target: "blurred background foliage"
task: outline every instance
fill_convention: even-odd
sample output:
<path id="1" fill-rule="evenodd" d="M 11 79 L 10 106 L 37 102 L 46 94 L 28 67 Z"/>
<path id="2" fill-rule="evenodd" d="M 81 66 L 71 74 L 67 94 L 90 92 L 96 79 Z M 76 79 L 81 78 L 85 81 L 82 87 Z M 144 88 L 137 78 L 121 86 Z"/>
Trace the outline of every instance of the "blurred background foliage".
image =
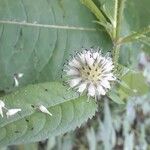
<path id="1" fill-rule="evenodd" d="M 150 149 L 150 59 L 150 8 L 150 0 L 76 0 L 72 1 L 68 0 L 16 0 L 12 1 L 6 0 L 0 0 L 0 88 L 2 95 L 17 90 L 13 85 L 13 75 L 20 72 L 24 73 L 24 77 L 20 81 L 20 88 L 25 86 L 25 90 L 30 90 L 27 85 L 31 83 L 37 85 L 37 83 L 54 81 L 61 82 L 61 70 L 66 59 L 76 51 L 81 51 L 81 46 L 86 48 L 92 46 L 101 48 L 103 53 L 110 52 L 114 60 L 116 67 L 116 73 L 118 77 L 117 83 L 106 97 L 97 102 L 98 110 L 93 118 L 89 120 L 80 127 L 73 131 L 57 136 L 52 136 L 39 142 L 30 144 L 23 144 L 1 148 L 5 150 L 67 150 L 113 150 L 145 150 Z M 72 100 L 76 99 L 77 106 L 83 107 L 80 104 L 84 105 L 82 98 L 78 99 L 71 91 L 65 101 L 60 98 L 65 94 L 60 93 L 59 97 L 51 92 L 45 96 L 43 93 L 44 99 L 47 96 L 60 100 L 60 105 L 64 105 L 67 100 L 66 106 L 71 107 Z M 87 116 L 78 121 L 73 125 L 76 127 L 93 115 L 93 111 L 97 110 L 95 104 L 85 106 L 85 115 L 87 110 Z M 13 142 L 13 135 L 8 134 L 6 145 Z M 8 101 L 11 105 L 12 96 L 8 96 Z M 25 99 L 24 92 L 19 98 Z M 12 121 L 12 123 L 20 117 L 16 116 Z M 59 25 L 54 28 L 46 25 Z M 54 85 L 54 91 L 60 90 Z M 31 102 L 35 101 L 31 94 Z M 59 133 L 65 133 L 68 130 L 64 130 Z M 48 103 L 49 108 L 54 105 Z M 58 101 L 53 101 L 55 106 Z M 48 88 L 53 88 L 52 84 Z M 26 107 L 26 111 L 31 110 Z M 37 113 L 34 116 L 39 117 Z M 14 104 L 18 102 L 14 100 Z M 3 125 L 1 127 L 1 135 Z M 30 141 L 34 141 L 33 137 Z M 7 126 L 8 121 L 4 126 Z"/>

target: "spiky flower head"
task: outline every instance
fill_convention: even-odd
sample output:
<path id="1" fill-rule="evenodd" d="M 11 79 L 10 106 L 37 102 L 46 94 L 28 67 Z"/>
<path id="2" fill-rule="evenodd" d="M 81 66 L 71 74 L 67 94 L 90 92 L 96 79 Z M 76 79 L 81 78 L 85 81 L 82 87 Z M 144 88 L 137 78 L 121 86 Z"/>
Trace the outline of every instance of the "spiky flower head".
<path id="1" fill-rule="evenodd" d="M 68 80 L 67 83 L 68 83 L 70 87 L 75 89 L 81 94 L 84 92 L 86 92 L 88 97 L 94 97 L 95 99 L 99 99 L 101 95 L 105 95 L 109 88 L 110 89 L 111 87 L 110 82 L 115 80 L 116 79 L 113 73 L 113 70 L 114 66 L 112 60 L 109 56 L 102 56 L 101 52 L 98 50 L 89 49 L 89 50 L 86 49 L 81 52 L 76 54 L 68 63 L 65 67 L 64 71 L 67 76 Z"/>

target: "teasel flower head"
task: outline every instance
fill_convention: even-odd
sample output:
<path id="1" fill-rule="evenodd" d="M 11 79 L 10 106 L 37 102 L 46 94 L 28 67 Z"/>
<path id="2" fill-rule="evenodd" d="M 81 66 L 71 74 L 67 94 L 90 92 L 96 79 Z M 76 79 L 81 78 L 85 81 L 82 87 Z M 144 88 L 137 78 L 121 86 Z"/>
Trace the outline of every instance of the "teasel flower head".
<path id="1" fill-rule="evenodd" d="M 89 49 L 84 50 L 81 52 L 76 53 L 76 55 L 72 57 L 64 67 L 64 71 L 67 79 L 67 82 L 71 88 L 73 88 L 78 92 L 81 94 L 84 93 L 86 93 L 88 97 L 92 97 L 96 99 L 100 99 L 101 95 L 105 95 L 107 91 L 111 88 L 111 82 L 115 80 L 117 80 L 116 79 L 113 73 L 114 66 L 111 58 L 107 54 L 104 56 L 102 56 L 101 52 L 99 49 L 95 50 L 91 48 Z"/>

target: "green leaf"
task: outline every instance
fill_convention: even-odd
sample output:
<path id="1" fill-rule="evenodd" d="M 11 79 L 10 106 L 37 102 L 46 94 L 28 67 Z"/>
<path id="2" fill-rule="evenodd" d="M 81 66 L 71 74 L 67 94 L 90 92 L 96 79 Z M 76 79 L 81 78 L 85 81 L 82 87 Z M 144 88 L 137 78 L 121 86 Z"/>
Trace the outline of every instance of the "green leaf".
<path id="1" fill-rule="evenodd" d="M 80 52 L 82 47 L 88 48 L 92 46 L 96 47 L 100 47 L 104 52 L 108 51 L 112 45 L 108 35 L 104 31 L 102 32 L 97 31 L 97 25 L 91 22 L 96 18 L 88 11 L 86 7 L 81 4 L 79 0 L 72 1 L 68 0 L 49 0 L 45 1 L 41 0 L 20 0 L 6 1 L 0 0 L 0 90 L 12 91 L 13 87 L 13 77 L 14 73 L 24 73 L 23 78 L 19 81 L 21 87 L 31 83 L 45 82 L 46 81 L 60 80 L 61 72 L 64 62 L 70 58 L 70 54 L 74 54 L 76 51 Z"/>
<path id="2" fill-rule="evenodd" d="M 80 0 L 82 4 L 83 4 L 88 7 L 91 11 L 97 18 L 98 20 L 104 24 L 104 27 L 106 23 L 108 23 L 106 18 L 103 14 L 102 12 L 95 4 L 92 0 Z"/>
<path id="3" fill-rule="evenodd" d="M 124 104 L 124 102 L 118 94 L 114 91 L 110 91 L 108 95 L 111 100 L 118 104 Z"/>
<path id="4" fill-rule="evenodd" d="M 125 43 L 131 42 L 137 40 L 138 40 L 144 37 L 145 39 L 145 35 L 143 34 L 146 34 L 150 32 L 150 26 L 149 26 L 145 28 L 140 30 L 139 31 L 127 36 L 122 38 L 121 40 L 120 38 L 120 44 Z"/>
<path id="5" fill-rule="evenodd" d="M 88 119 L 92 117 L 95 113 L 97 106 L 94 101 L 87 102 L 87 98 L 83 96 L 78 98 L 78 94 L 70 90 L 69 90 L 60 83 L 56 82 L 48 82 L 46 83 L 42 83 L 28 86 L 17 91 L 11 94 L 5 96 L 0 98 L 5 102 L 7 108 L 21 108 L 22 111 L 8 118 L 5 117 L 0 119 L 0 146 L 32 142 L 43 140 L 49 137 L 55 136 L 71 130 L 75 128 Z M 37 109 L 38 105 L 43 105 L 53 114 L 50 116 L 41 112 Z"/>
<path id="6" fill-rule="evenodd" d="M 126 97 L 130 96 L 139 95 L 143 95 L 147 93 L 147 91 L 148 93 L 150 89 L 143 75 L 141 74 L 143 73 L 139 73 L 127 72 L 129 73 L 125 75 L 122 79 L 123 83 L 125 83 L 126 86 L 123 85 L 123 84 L 120 86 L 118 92 L 119 90 L 120 95 L 124 94 L 123 95 L 123 96 L 120 97 L 128 96 Z"/>
<path id="7" fill-rule="evenodd" d="M 94 22 L 99 24 L 104 27 L 107 32 L 110 36 L 112 39 L 113 37 L 113 32 L 112 34 L 113 30 L 114 21 L 113 19 L 113 23 L 109 15 L 105 9 L 99 7 L 91 0 L 80 0 L 82 4 L 83 4 L 90 9 L 91 12 L 95 15 L 98 20 L 99 21 L 94 21 Z"/>
<path id="8" fill-rule="evenodd" d="M 109 19 L 112 25 L 113 23 L 113 26 L 116 22 L 115 23 L 116 19 L 116 15 L 117 11 L 116 13 L 117 9 L 116 10 L 117 1 L 115 0 L 98 0 L 98 1 L 100 4 L 101 8 L 103 11 L 103 13 L 104 11 L 106 15 Z"/>

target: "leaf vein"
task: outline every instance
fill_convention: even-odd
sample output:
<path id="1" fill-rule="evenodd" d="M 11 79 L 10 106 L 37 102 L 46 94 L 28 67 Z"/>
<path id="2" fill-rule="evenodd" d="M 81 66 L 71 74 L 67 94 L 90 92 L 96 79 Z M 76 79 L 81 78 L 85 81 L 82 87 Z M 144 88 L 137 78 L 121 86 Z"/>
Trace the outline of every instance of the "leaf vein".
<path id="1" fill-rule="evenodd" d="M 19 22 L 19 21 L 2 20 L 0 20 L 0 24 L 4 24 L 17 25 L 24 26 L 37 27 L 44 28 L 57 29 L 68 30 L 72 30 L 87 31 L 91 31 L 93 32 L 98 31 L 94 28 L 80 27 L 73 26 L 63 25 L 55 25 L 45 24 L 35 23 L 31 23 L 24 21 Z"/>

